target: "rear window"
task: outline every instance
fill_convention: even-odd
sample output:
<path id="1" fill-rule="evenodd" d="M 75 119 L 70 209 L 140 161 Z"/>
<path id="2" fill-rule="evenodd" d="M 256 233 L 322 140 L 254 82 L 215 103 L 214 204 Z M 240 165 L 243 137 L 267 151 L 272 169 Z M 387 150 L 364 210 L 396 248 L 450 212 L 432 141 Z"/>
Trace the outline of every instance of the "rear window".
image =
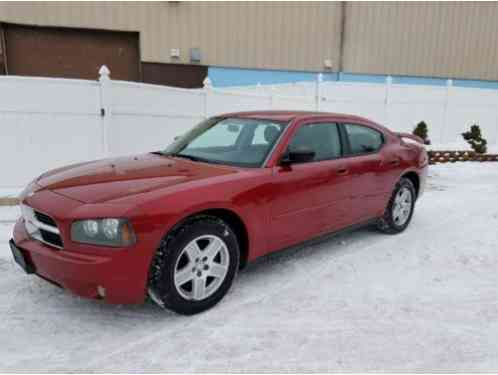
<path id="1" fill-rule="evenodd" d="M 382 133 L 374 129 L 365 126 L 353 124 L 345 124 L 345 129 L 349 139 L 351 154 L 355 155 L 376 152 L 382 147 L 383 141 L 383 137 Z"/>

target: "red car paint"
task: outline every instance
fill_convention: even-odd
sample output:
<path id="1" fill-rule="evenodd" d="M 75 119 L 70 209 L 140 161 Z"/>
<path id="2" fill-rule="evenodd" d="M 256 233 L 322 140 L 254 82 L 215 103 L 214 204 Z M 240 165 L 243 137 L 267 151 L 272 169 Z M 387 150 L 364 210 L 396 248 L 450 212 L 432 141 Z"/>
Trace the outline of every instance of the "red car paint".
<path id="1" fill-rule="evenodd" d="M 396 182 L 405 174 L 412 173 L 419 181 L 419 196 L 423 192 L 428 164 L 427 155 L 423 147 L 404 142 L 397 134 L 364 118 L 337 114 L 269 111 L 227 114 L 223 116 L 289 121 L 288 125 L 263 168 L 244 168 L 209 164 L 151 154 L 102 160 L 65 167 L 43 174 L 28 188 L 33 192 L 21 197 L 23 203 L 50 216 L 57 222 L 64 244 L 62 251 L 28 237 L 22 218 L 16 223 L 13 239 L 28 260 L 35 266 L 37 274 L 64 287 L 83 297 L 98 298 L 98 286 L 105 288 L 105 300 L 111 303 L 140 303 L 146 296 L 148 271 L 153 256 L 161 240 L 175 224 L 192 215 L 206 210 L 219 209 L 227 210 L 236 215 L 244 224 L 248 238 L 247 261 L 325 233 L 331 232 L 381 216 L 385 209 Z M 345 156 L 338 159 L 280 167 L 279 162 L 292 136 L 301 125 L 320 121 L 358 124 L 375 128 L 383 133 L 385 142 L 379 152 L 360 156 Z M 104 247 L 71 242 L 70 225 L 75 219 L 120 217 L 129 219 L 137 237 L 136 245 L 125 248 Z"/>

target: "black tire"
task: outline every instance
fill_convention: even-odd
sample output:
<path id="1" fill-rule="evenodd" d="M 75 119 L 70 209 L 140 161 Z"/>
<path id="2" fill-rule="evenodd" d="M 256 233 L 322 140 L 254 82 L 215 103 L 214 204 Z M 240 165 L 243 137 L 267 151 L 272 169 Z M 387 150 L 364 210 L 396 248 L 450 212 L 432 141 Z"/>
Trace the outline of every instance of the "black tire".
<path id="1" fill-rule="evenodd" d="M 383 216 L 379 221 L 377 226 L 379 230 L 385 233 L 390 234 L 396 234 L 401 232 L 405 230 L 411 221 L 413 215 L 416 198 L 416 192 L 415 188 L 413 184 L 409 179 L 405 178 L 401 178 L 394 188 L 392 195 L 388 203 L 387 207 Z M 396 222 L 393 216 L 393 212 L 395 207 L 395 199 L 398 194 L 402 189 L 410 192 L 411 196 L 411 201 L 410 212 L 408 217 L 406 221 L 401 224 Z"/>
<path id="2" fill-rule="evenodd" d="M 189 219 L 172 230 L 162 241 L 151 264 L 148 289 L 150 298 L 162 307 L 166 308 L 183 315 L 191 315 L 199 313 L 213 307 L 223 298 L 230 288 L 238 270 L 240 253 L 237 237 L 229 226 L 223 220 L 212 216 L 202 215 Z M 188 299 L 180 293 L 175 285 L 175 269 L 177 265 L 178 258 L 182 256 L 182 252 L 191 241 L 202 236 L 216 236 L 224 242 L 229 255 L 228 270 L 221 284 L 214 293 L 201 300 Z"/>

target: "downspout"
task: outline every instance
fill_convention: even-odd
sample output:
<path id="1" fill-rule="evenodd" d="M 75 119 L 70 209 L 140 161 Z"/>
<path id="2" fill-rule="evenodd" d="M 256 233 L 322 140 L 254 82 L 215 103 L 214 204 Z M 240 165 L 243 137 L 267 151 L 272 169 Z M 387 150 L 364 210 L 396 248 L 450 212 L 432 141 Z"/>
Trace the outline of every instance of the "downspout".
<path id="1" fill-rule="evenodd" d="M 2 55 L 3 64 L 4 66 L 5 75 L 9 75 L 8 69 L 7 58 L 6 41 L 4 28 L 2 23 L 0 23 L 0 51 Z"/>
<path id="2" fill-rule="evenodd" d="M 339 45 L 339 50 L 338 73 L 338 79 L 343 70 L 343 62 L 344 50 L 345 42 L 344 44 L 345 34 L 346 12 L 346 1 L 341 1 L 340 4 L 340 22 Z"/>

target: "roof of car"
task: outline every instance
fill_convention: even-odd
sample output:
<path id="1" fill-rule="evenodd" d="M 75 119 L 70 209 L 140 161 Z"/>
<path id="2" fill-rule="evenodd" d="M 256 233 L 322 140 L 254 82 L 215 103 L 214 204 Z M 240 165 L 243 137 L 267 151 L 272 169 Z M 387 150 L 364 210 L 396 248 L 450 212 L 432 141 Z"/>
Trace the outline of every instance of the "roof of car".
<path id="1" fill-rule="evenodd" d="M 363 123 L 367 123 L 378 126 L 380 125 L 368 119 L 358 116 L 348 114 L 323 112 L 305 111 L 251 111 L 247 112 L 241 112 L 227 113 L 220 116 L 223 117 L 234 117 L 241 118 L 264 119 L 276 121 L 290 121 L 298 118 L 308 118 L 331 117 L 341 118 L 341 120 L 348 121 L 359 121 Z"/>

